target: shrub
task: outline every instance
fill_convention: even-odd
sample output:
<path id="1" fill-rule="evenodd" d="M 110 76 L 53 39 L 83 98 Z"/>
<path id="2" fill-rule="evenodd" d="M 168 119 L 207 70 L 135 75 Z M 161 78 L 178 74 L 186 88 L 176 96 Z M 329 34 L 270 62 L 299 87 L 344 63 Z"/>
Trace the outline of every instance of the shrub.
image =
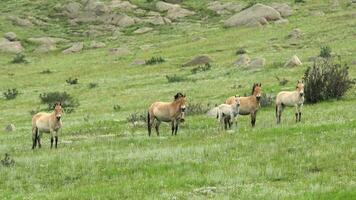
<path id="1" fill-rule="evenodd" d="M 191 70 L 192 74 L 196 74 L 196 73 L 201 71 L 201 72 L 210 70 L 211 69 L 211 65 L 208 63 L 204 64 L 206 65 L 196 67 Z"/>
<path id="2" fill-rule="evenodd" d="M 279 84 L 279 85 L 283 86 L 287 84 L 289 81 L 286 79 L 285 78 L 281 79 L 276 75 L 275 76 L 275 77 L 277 80 Z"/>
<path id="3" fill-rule="evenodd" d="M 240 48 L 236 51 L 236 55 L 246 54 L 247 52 L 244 48 Z"/>
<path id="4" fill-rule="evenodd" d="M 325 58 L 330 58 L 331 56 L 331 48 L 328 46 L 323 46 L 325 47 L 321 47 L 320 51 L 320 55 L 318 56 Z"/>
<path id="5" fill-rule="evenodd" d="M 14 60 L 10 61 L 10 63 L 15 64 L 21 63 L 25 63 L 25 64 L 29 62 L 27 61 L 24 54 L 18 54 L 12 59 Z"/>
<path id="6" fill-rule="evenodd" d="M 17 89 L 15 88 L 11 88 L 13 89 L 9 89 L 2 94 L 4 95 L 6 100 L 11 100 L 16 98 L 19 93 Z"/>
<path id="7" fill-rule="evenodd" d="M 48 93 L 44 93 L 39 96 L 41 103 L 46 104 L 48 105 L 48 109 L 51 110 L 52 110 L 54 105 L 58 102 L 61 102 L 63 110 L 68 113 L 69 113 L 73 112 L 75 108 L 79 106 L 79 101 L 67 93 L 65 92 L 50 92 Z"/>
<path id="8" fill-rule="evenodd" d="M 165 62 L 165 60 L 161 57 L 151 57 L 151 59 L 145 61 L 145 64 L 148 65 L 152 65 Z"/>
<path id="9" fill-rule="evenodd" d="M 212 106 L 209 103 L 205 105 L 201 103 L 189 103 L 189 105 L 187 107 L 187 115 L 195 115 L 206 114 L 211 108 L 212 110 Z"/>
<path id="10" fill-rule="evenodd" d="M 342 65 L 338 63 L 334 63 L 333 59 L 319 59 L 314 62 L 313 66 L 309 67 L 305 72 L 304 78 L 305 82 L 305 97 L 307 102 L 314 103 L 324 100 L 335 98 L 339 98 L 343 96 L 346 92 L 354 83 L 349 77 L 348 73 L 348 69 L 349 69 L 347 65 Z"/>
<path id="11" fill-rule="evenodd" d="M 4 159 L 3 159 L 0 161 L 2 166 L 5 167 L 11 167 L 15 165 L 15 161 L 12 159 L 11 159 L 9 154 L 7 153 L 5 153 L 5 155 Z"/>
<path id="12" fill-rule="evenodd" d="M 136 113 L 132 113 L 127 117 L 126 121 L 129 123 L 130 123 L 135 126 L 136 125 L 140 122 L 142 123 L 146 123 L 147 121 L 147 112 L 140 112 L 142 113 L 134 112 Z"/>
<path id="13" fill-rule="evenodd" d="M 121 106 L 117 104 L 118 105 L 114 105 L 113 107 L 114 111 L 118 112 L 119 111 L 121 110 Z"/>
<path id="14" fill-rule="evenodd" d="M 305 0 L 295 0 L 295 3 L 305 3 Z"/>
<path id="15" fill-rule="evenodd" d="M 76 84 L 78 84 L 78 79 L 77 78 L 73 79 L 71 77 L 65 81 L 67 82 L 67 83 L 71 85 Z"/>
<path id="16" fill-rule="evenodd" d="M 260 103 L 261 107 L 265 107 L 269 106 L 273 104 L 275 99 L 275 96 L 274 96 L 270 94 L 262 93 L 261 100 L 260 98 Z"/>
<path id="17" fill-rule="evenodd" d="M 187 80 L 183 77 L 175 74 L 171 76 L 167 75 L 166 74 L 166 79 L 167 79 L 169 83 L 174 82 L 181 82 Z"/>
<path id="18" fill-rule="evenodd" d="M 98 87 L 98 83 L 90 82 L 92 83 L 89 83 L 88 87 L 91 89 Z"/>
<path id="19" fill-rule="evenodd" d="M 40 74 L 49 74 L 53 73 L 51 70 L 47 69 L 42 71 L 41 70 Z"/>

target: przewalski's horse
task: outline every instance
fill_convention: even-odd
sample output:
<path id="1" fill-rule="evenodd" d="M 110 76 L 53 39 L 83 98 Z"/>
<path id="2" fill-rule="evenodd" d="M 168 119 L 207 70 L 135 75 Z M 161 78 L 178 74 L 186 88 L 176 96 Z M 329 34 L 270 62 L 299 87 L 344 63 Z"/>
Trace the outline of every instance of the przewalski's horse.
<path id="1" fill-rule="evenodd" d="M 279 92 L 277 96 L 276 97 L 276 116 L 277 124 L 279 124 L 281 120 L 281 118 L 282 112 L 285 106 L 294 107 L 296 108 L 296 114 L 295 112 L 296 122 L 301 121 L 301 111 L 304 101 L 304 82 L 302 81 L 298 81 L 297 83 L 296 90 L 294 91 L 285 91 Z"/>
<path id="2" fill-rule="evenodd" d="M 57 103 L 54 108 L 54 112 L 50 113 L 41 112 L 34 115 L 32 119 L 32 136 L 33 144 L 32 149 L 35 149 L 37 142 L 40 149 L 41 147 L 41 140 L 42 132 L 49 133 L 51 136 L 51 149 L 53 146 L 54 136 L 55 138 L 55 148 L 57 148 L 58 138 L 58 132 L 60 129 L 62 125 L 61 117 L 62 115 L 62 110 L 61 103 Z"/>
<path id="3" fill-rule="evenodd" d="M 235 100 L 231 105 L 229 104 L 222 104 L 218 106 L 217 113 L 217 118 L 220 123 L 221 127 L 224 127 L 226 131 L 227 127 L 231 128 L 232 124 L 235 120 L 235 117 L 238 116 L 240 104 L 240 97 L 236 96 L 235 95 Z M 237 126 L 237 123 L 236 124 Z"/>
<path id="4" fill-rule="evenodd" d="M 241 115 L 251 115 L 251 123 L 252 127 L 254 127 L 256 122 L 256 114 L 260 107 L 260 102 L 259 102 L 261 97 L 262 89 L 261 83 L 254 83 L 253 85 L 252 92 L 252 96 L 242 97 L 239 98 L 240 102 L 239 113 Z M 235 96 L 231 96 L 233 97 L 229 97 L 225 102 L 227 104 L 233 104 L 235 100 Z"/>
<path id="5" fill-rule="evenodd" d="M 178 126 L 180 122 L 184 122 L 185 117 L 186 101 L 187 103 L 186 96 L 181 93 L 177 93 L 174 97 L 174 101 L 172 102 L 156 102 L 152 104 L 149 108 L 148 113 L 148 120 L 147 118 L 148 126 L 148 134 L 150 137 L 153 123 L 156 121 L 155 130 L 156 128 L 157 136 L 159 136 L 159 127 L 161 122 L 171 122 L 172 134 L 173 136 L 173 134 L 177 135 L 178 127 Z"/>

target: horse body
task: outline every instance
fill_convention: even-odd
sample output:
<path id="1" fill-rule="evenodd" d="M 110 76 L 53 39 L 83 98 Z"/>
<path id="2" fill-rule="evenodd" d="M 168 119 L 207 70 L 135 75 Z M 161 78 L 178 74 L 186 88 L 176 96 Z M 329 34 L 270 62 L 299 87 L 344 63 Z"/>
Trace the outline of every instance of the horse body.
<path id="1" fill-rule="evenodd" d="M 154 122 L 157 121 L 156 124 L 155 128 L 157 133 L 158 136 L 159 134 L 159 126 L 161 122 L 172 122 L 172 135 L 175 133 L 176 136 L 178 130 L 178 126 L 181 121 L 184 121 L 185 115 L 185 111 L 186 97 L 180 93 L 177 93 L 174 98 L 175 98 L 173 102 L 156 102 L 152 104 L 149 108 L 148 113 L 148 131 L 149 137 L 151 134 L 151 130 Z"/>
<path id="2" fill-rule="evenodd" d="M 282 112 L 285 106 L 291 107 L 295 107 L 296 108 L 296 112 L 295 114 L 296 118 L 296 122 L 301 121 L 301 111 L 304 101 L 304 85 L 303 81 L 298 81 L 296 88 L 296 91 L 285 91 L 279 92 L 277 96 L 276 97 L 276 114 L 277 124 L 280 123 L 281 119 Z"/>
<path id="3" fill-rule="evenodd" d="M 41 139 L 42 133 L 49 133 L 51 136 L 51 149 L 53 146 L 53 140 L 54 142 L 53 135 L 55 138 L 55 146 L 57 149 L 58 137 L 58 132 L 60 129 L 62 125 L 61 116 L 62 112 L 60 103 L 55 106 L 55 110 L 53 113 L 49 113 L 41 112 L 33 116 L 32 121 L 32 134 L 33 144 L 32 149 L 34 149 L 38 143 L 39 148 L 41 148 Z"/>
<path id="4" fill-rule="evenodd" d="M 232 104 L 222 104 L 218 106 L 217 117 L 217 118 L 221 125 L 225 125 L 224 126 L 226 130 L 229 125 L 229 129 L 230 128 L 233 122 L 234 120 L 235 122 L 235 117 L 238 116 L 239 112 L 240 102 L 239 97 L 235 97 L 235 102 Z"/>
<path id="5" fill-rule="evenodd" d="M 239 100 L 240 101 L 239 112 L 238 114 L 243 115 L 251 115 L 251 124 L 253 128 L 255 126 L 256 118 L 257 111 L 258 111 L 260 107 L 259 99 L 260 101 L 262 91 L 261 90 L 261 83 L 257 84 L 255 83 L 253 86 L 252 91 L 252 95 L 250 96 L 244 97 L 240 97 Z M 233 96 L 231 97 L 229 97 L 225 102 L 226 104 L 230 104 L 230 105 L 235 101 L 232 99 L 236 98 Z"/>

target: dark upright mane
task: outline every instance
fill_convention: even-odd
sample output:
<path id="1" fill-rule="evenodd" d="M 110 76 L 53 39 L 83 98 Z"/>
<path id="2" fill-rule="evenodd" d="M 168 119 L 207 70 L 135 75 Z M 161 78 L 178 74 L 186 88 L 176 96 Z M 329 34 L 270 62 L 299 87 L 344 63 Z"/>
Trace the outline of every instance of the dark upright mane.
<path id="1" fill-rule="evenodd" d="M 254 93 L 255 87 L 258 85 L 254 83 L 253 86 L 251 94 L 252 96 Z"/>
<path id="2" fill-rule="evenodd" d="M 184 95 L 180 92 L 179 92 L 174 96 L 174 100 L 176 100 L 182 97 L 184 97 Z"/>

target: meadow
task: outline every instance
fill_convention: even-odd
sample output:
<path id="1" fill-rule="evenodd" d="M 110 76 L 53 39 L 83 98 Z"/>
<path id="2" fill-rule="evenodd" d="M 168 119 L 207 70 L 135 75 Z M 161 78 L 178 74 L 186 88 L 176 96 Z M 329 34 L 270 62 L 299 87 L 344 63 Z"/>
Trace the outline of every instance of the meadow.
<path id="1" fill-rule="evenodd" d="M 355 147 L 356 135 L 356 88 L 352 88 L 341 98 L 314 104 L 304 105 L 301 123 L 294 123 L 294 108 L 284 110 L 281 125 L 276 125 L 274 104 L 261 108 L 257 115 L 256 127 L 251 129 L 249 116 L 239 117 L 237 128 L 227 131 L 219 131 L 216 119 L 203 114 L 186 116 L 186 122 L 181 125 L 177 136 L 171 136 L 169 124 L 161 124 L 161 136 L 148 137 L 145 125 L 133 125 L 126 121 L 130 114 L 146 112 L 149 105 L 155 101 L 171 101 L 177 92 L 186 93 L 189 103 L 220 104 L 229 96 L 250 94 L 253 83 L 262 83 L 262 91 L 266 94 L 275 95 L 282 90 L 294 90 L 297 81 L 303 77 L 305 71 L 312 63 L 309 58 L 318 56 L 321 46 L 330 46 L 334 55 L 342 57 L 342 62 L 349 64 L 350 78 L 356 78 L 356 32 L 355 7 L 348 6 L 347 1 L 340 1 L 339 9 L 331 9 L 329 1 L 309 1 L 303 5 L 288 1 L 296 11 L 285 25 L 272 24 L 257 28 L 224 28 L 220 21 L 223 17 L 213 16 L 206 20 L 201 20 L 194 16 L 175 24 L 156 27 L 156 31 L 136 36 L 129 26 L 120 37 L 113 39 L 103 36 L 94 39 L 107 43 L 107 47 L 100 49 L 85 48 L 81 53 L 63 54 L 59 51 L 43 54 L 34 53 L 32 44 L 25 43 L 27 64 L 10 64 L 14 54 L 0 54 L 0 93 L 10 88 L 17 88 L 20 93 L 13 101 L 0 97 L 0 160 L 7 152 L 15 162 L 13 167 L 0 166 L 0 199 L 356 199 L 356 151 Z M 44 134 L 41 149 L 31 150 L 31 111 L 47 109 L 47 105 L 41 104 L 39 94 L 55 91 L 67 92 L 78 100 L 80 104 L 73 113 L 65 113 L 63 117 L 63 128 L 59 137 L 59 149 L 50 149 L 50 137 Z M 46 12 L 46 6 L 54 6 L 52 1 L 0 1 L 0 35 L 13 30 L 21 39 L 36 36 L 50 35 L 83 42 L 86 47 L 94 38 L 71 35 L 62 23 L 53 24 L 46 30 L 31 28 L 26 30 L 9 24 L 7 16 L 30 11 L 34 16 Z M 234 64 L 237 48 L 246 48 L 250 57 L 264 57 L 268 64 L 260 69 L 237 68 Z M 213 60 L 211 70 L 193 73 L 190 67 L 180 67 L 183 63 L 198 55 L 207 55 Z M 198 12 L 198 16 L 206 14 L 204 8 L 206 1 L 187 0 L 182 4 Z M 155 65 L 134 66 L 132 62 L 138 59 L 146 60 L 159 55 L 166 61 Z M 304 64 L 294 68 L 283 68 L 284 62 L 296 54 Z M 127 47 L 131 53 L 125 56 L 117 56 L 109 53 L 108 48 Z M 295 42 L 287 37 L 294 28 L 303 30 L 303 37 Z M 185 78 L 178 82 L 167 82 L 166 76 L 176 75 Z M 16 127 L 16 132 L 5 132 L 3 128 L 12 122 Z M 142 0 L 133 0 L 138 5 L 149 8 L 150 4 Z M 65 82 L 69 77 L 78 79 L 78 84 L 70 85 Z M 322 9 L 324 16 L 312 16 L 309 12 Z M 281 86 L 275 77 L 288 79 L 288 84 Z M 98 87 L 90 88 L 89 83 L 95 83 Z M 48 74 L 40 73 L 46 70 L 53 72 Z M 116 104 L 121 108 L 115 110 Z"/>

